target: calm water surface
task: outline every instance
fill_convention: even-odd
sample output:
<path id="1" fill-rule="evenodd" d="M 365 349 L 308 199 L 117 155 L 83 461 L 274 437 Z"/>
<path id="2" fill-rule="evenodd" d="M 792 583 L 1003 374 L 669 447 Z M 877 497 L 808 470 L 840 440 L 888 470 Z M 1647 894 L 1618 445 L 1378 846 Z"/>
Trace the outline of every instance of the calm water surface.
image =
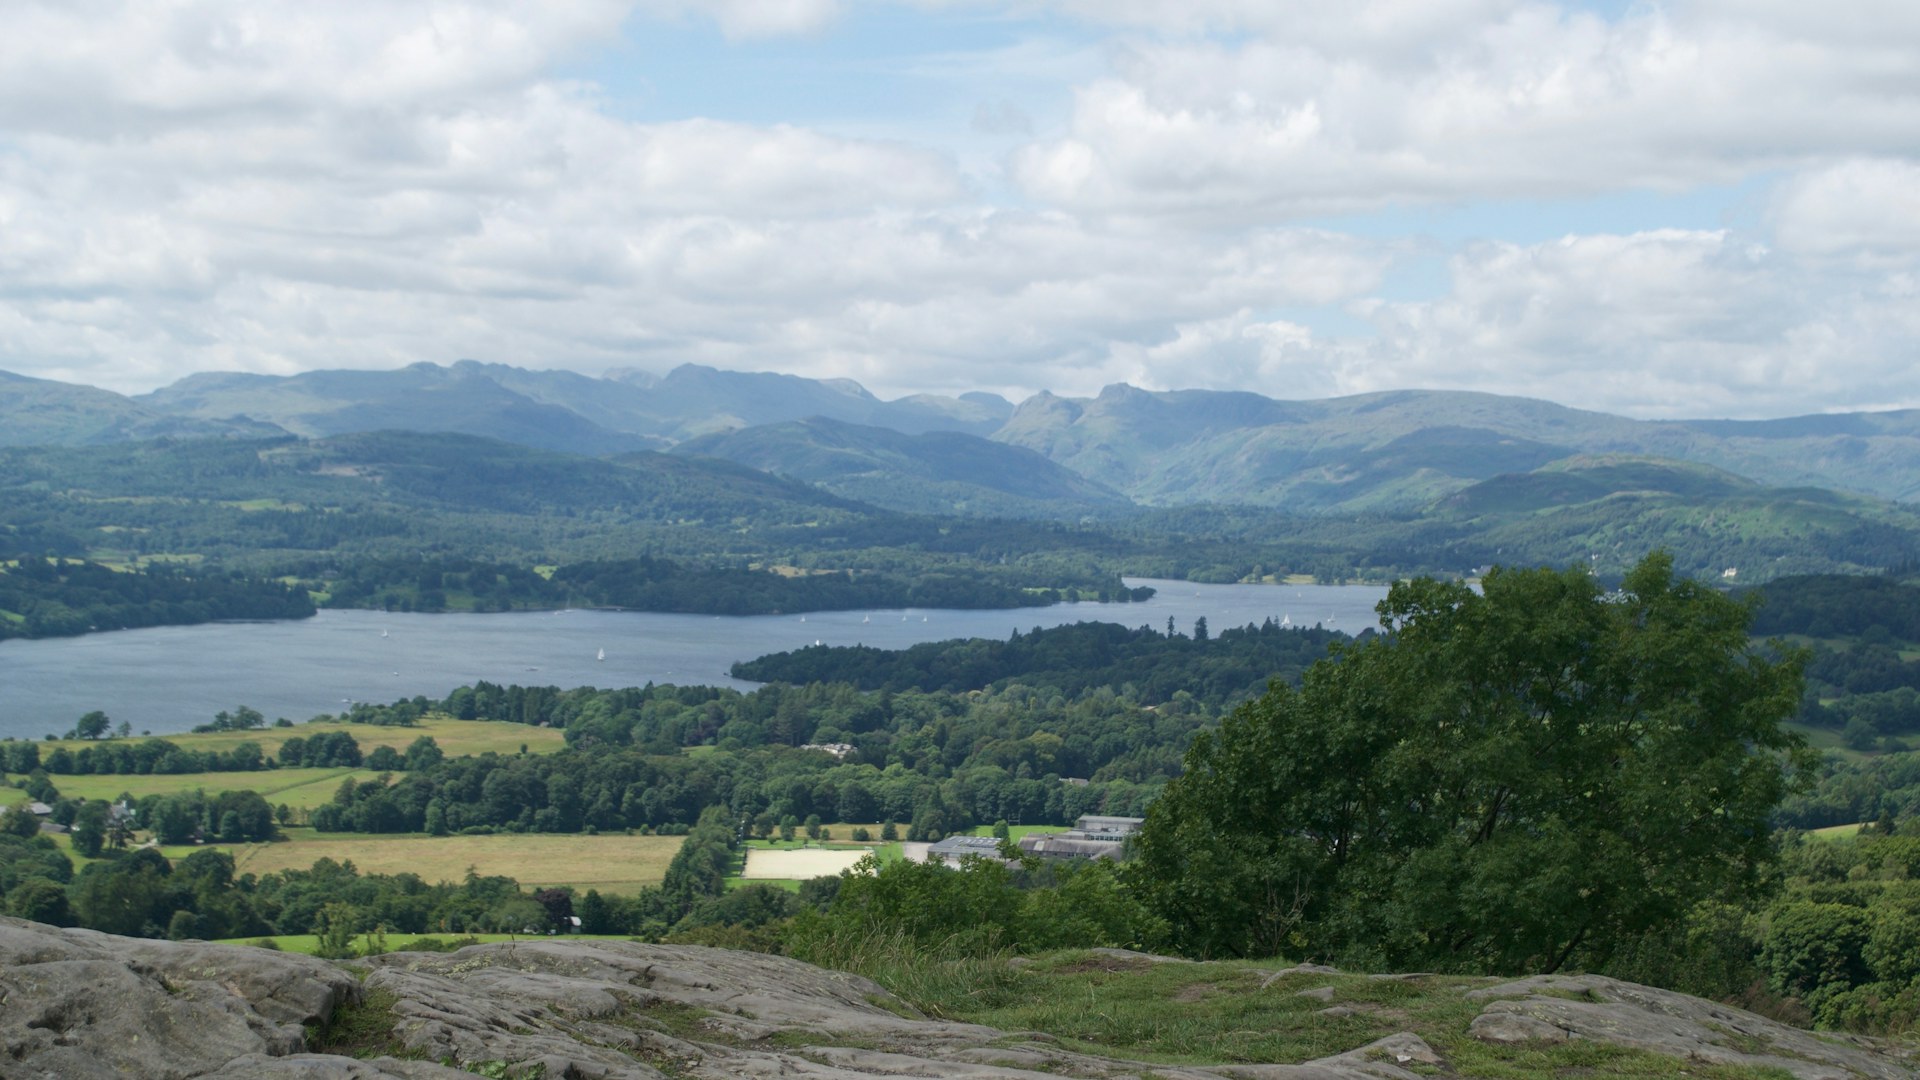
<path id="1" fill-rule="evenodd" d="M 66 731 L 82 713 L 95 709 L 155 734 L 182 732 L 242 703 L 273 717 L 303 720 L 353 701 L 388 702 L 420 693 L 439 700 L 452 688 L 482 679 L 504 684 L 619 687 L 663 683 L 752 687 L 725 674 L 733 662 L 815 643 L 893 648 L 959 637 L 1006 637 L 1013 631 L 1092 620 L 1163 628 L 1170 616 L 1183 634 L 1203 615 L 1213 632 L 1270 617 L 1353 632 L 1375 624 L 1373 606 L 1385 595 L 1385 587 L 1214 585 L 1129 579 L 1158 589 L 1153 600 L 1132 605 L 1085 603 L 1015 610 L 900 609 L 738 617 L 587 611 L 469 614 L 406 614 L 327 609 L 309 620 L 266 623 L 228 623 L 122 631 L 75 638 L 0 642 L 0 737 L 33 737 Z"/>

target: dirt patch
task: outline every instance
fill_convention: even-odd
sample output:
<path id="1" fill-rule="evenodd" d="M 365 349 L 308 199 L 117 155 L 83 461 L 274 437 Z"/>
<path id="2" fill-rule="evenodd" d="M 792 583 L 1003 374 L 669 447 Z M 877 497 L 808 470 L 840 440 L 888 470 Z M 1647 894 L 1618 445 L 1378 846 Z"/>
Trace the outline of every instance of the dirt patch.
<path id="1" fill-rule="evenodd" d="M 854 866 L 867 852 L 859 850 L 817 849 L 777 850 L 754 848 L 749 850 L 742 878 L 749 880 L 806 880 L 817 877 L 834 876 Z"/>

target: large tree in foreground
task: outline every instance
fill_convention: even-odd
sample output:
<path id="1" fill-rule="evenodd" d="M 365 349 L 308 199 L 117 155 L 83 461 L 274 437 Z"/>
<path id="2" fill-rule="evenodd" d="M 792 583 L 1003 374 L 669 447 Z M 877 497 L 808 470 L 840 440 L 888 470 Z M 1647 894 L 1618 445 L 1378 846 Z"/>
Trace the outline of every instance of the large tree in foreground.
<path id="1" fill-rule="evenodd" d="M 1463 585 L 1421 580 L 1396 585 L 1379 608 L 1385 633 L 1337 650 L 1307 673 L 1298 692 L 1277 685 L 1195 742 L 1182 775 L 1150 809 L 1130 873 L 1142 895 L 1197 954 L 1310 955 L 1389 967 L 1536 972 L 1603 962 L 1613 948 L 1685 915 L 1699 901 L 1749 893 L 1772 854 L 1768 817 L 1806 751 L 1781 725 L 1801 697 L 1798 661 L 1769 659 L 1749 645 L 1747 607 L 1697 583 L 1673 578 L 1670 559 L 1656 554 L 1637 566 L 1618 593 L 1606 594 L 1582 571 L 1496 570 L 1478 594 Z"/>

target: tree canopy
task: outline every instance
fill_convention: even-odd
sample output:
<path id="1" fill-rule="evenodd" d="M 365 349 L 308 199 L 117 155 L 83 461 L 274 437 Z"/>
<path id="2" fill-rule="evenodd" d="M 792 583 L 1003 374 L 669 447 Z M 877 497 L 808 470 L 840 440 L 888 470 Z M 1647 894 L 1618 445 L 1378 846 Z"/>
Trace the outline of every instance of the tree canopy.
<path id="1" fill-rule="evenodd" d="M 1385 634 L 1342 647 L 1308 671 L 1298 692 L 1278 684 L 1196 741 L 1178 778 L 1149 812 L 1133 870 L 1135 884 L 1191 951 L 1209 955 L 1290 953 L 1368 964 L 1447 970 L 1550 971 L 1572 963 L 1598 967 L 1612 951 L 1682 917 L 1699 901 L 1750 893 L 1773 852 L 1767 817 L 1807 757 L 1800 740 L 1778 726 L 1795 711 L 1802 685 L 1797 655 L 1774 658 L 1749 643 L 1750 608 L 1693 581 L 1675 579 L 1667 556 L 1646 558 L 1611 595 L 1580 570 L 1495 570 L 1479 591 L 1426 578 L 1396 585 L 1378 608 Z"/>

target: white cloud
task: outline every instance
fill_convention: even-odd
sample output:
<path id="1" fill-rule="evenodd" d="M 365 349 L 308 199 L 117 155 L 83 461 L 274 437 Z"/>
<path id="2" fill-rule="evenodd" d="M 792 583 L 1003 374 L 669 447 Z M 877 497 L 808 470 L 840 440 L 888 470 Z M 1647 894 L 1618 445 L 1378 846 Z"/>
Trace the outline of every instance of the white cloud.
<path id="1" fill-rule="evenodd" d="M 1874 261 L 1920 257 L 1920 163 L 1887 159 L 1850 159 L 1792 177 L 1777 190 L 1771 211 L 1773 229 L 1780 245 L 1793 251 L 1818 255 L 1863 257 Z"/>
<path id="2" fill-rule="evenodd" d="M 1908 154 L 1920 141 L 1920 22 L 1911 3 L 1880 3 L 1880 34 L 1864 38 L 1869 19 L 1821 20 L 1785 5 L 1689 3 L 1635 9 L 1618 22 L 1539 3 L 1463 2 L 1432 6 L 1394 0 L 1353 5 L 1201 5 L 1207 21 L 1252 32 L 1242 40 L 1146 38 L 1123 50 L 1111 76 L 1080 88 L 1070 132 L 1026 147 L 1014 162 L 1014 172 L 1031 194 L 1059 206 L 1097 212 L 1178 213 L 1261 219 L 1367 210 L 1398 203 L 1516 196 L 1557 197 L 1638 188 L 1669 190 L 1734 182 L 1756 170 L 1796 166 L 1838 154 Z M 1121 5 L 1135 19 L 1169 13 L 1169 4 Z"/>
<path id="3" fill-rule="evenodd" d="M 664 368 L 682 361 L 858 378 L 882 392 L 1209 386 L 1299 396 L 1421 385 L 1517 392 L 1645 414 L 1800 412 L 1829 405 L 1920 403 L 1920 376 L 1907 371 L 1920 331 L 1920 165 L 1920 5 L 1864 2 L 1835 13 L 1772 0 L 1691 0 L 1608 19 L 1518 0 L 1104 2 L 1054 4 L 1114 34 L 1102 43 L 1057 36 L 903 61 L 936 73 L 961 142 L 969 115 L 992 140 L 944 146 L 903 125 L 896 138 L 695 116 L 634 122 L 598 87 L 554 77 L 568 58 L 616 35 L 631 16 L 711 20 L 729 37 L 825 33 L 854 10 L 833 0 L 606 0 L 530 5 L 494 0 L 391 0 L 320 5 L 226 0 L 13 3 L 0 58 L 0 368 L 137 390 L 208 368 L 284 372 L 470 357 L 535 366 Z M 1433 244 L 1298 227 L 1302 214 L 1746 182 L 1763 172 L 1784 177 L 1767 196 L 1761 231 L 1670 229 L 1611 235 L 1573 219 L 1561 243 L 1474 243 L 1454 252 L 1442 296 L 1377 299 L 1398 261 Z M 1372 336 L 1331 336 L 1313 309 L 1342 311 Z M 1025 138 L 1001 177 L 978 157 Z M 992 87 L 992 66 L 1017 69 L 1017 86 Z"/>
<path id="4" fill-rule="evenodd" d="M 641 0 L 640 9 L 658 17 L 700 16 L 711 19 L 729 39 L 746 39 L 816 34 L 838 20 L 846 13 L 841 0 Z"/>
<path id="5" fill-rule="evenodd" d="M 1857 408 L 1920 404 L 1920 371 L 1910 363 L 1920 319 L 1912 304 L 1912 275 L 1864 275 L 1840 279 L 1783 253 L 1770 252 L 1724 232 L 1661 230 L 1638 234 L 1574 236 L 1542 245 L 1486 244 L 1453 259 L 1451 293 L 1437 301 L 1357 304 L 1381 331 L 1377 341 L 1337 343 L 1323 352 L 1322 360 L 1339 366 L 1342 392 L 1425 386 L 1516 393 L 1638 416 L 1769 416 L 1810 412 L 1831 401 L 1820 389 L 1843 383 Z"/>

